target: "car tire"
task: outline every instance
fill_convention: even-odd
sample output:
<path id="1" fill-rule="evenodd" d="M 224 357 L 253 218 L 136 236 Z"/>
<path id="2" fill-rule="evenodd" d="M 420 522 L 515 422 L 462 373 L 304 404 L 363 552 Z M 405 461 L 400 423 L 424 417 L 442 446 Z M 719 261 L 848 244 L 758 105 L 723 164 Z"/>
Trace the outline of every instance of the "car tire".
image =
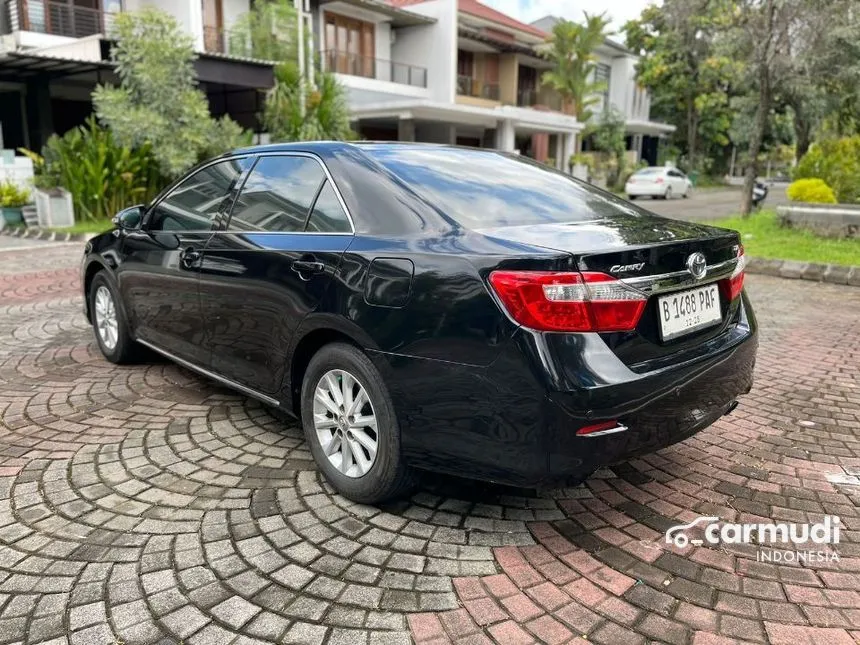
<path id="1" fill-rule="evenodd" d="M 415 484 L 412 471 L 402 458 L 400 447 L 400 430 L 390 395 L 379 371 L 362 351 L 347 343 L 333 343 L 324 346 L 313 356 L 305 373 L 301 391 L 301 415 L 304 432 L 316 463 L 332 486 L 345 497 L 358 503 L 376 504 L 405 495 Z M 346 393 L 356 401 L 362 398 L 362 390 L 367 400 L 358 411 L 347 409 Z M 373 425 L 353 425 L 352 419 L 368 419 L 373 417 Z M 375 451 L 371 461 L 368 447 L 375 440 Z M 344 405 L 335 400 L 338 393 Z"/>
<path id="2" fill-rule="evenodd" d="M 673 197 L 671 185 L 669 188 L 668 186 L 663 196 L 664 201 L 665 200 L 669 200 Z"/>
<path id="3" fill-rule="evenodd" d="M 689 196 L 691 190 L 690 187 L 687 187 L 687 188 L 683 194 L 682 193 L 682 197 L 683 199 L 687 199 Z"/>
<path id="4" fill-rule="evenodd" d="M 629 201 L 633 201 L 637 198 L 636 197 L 635 195 L 629 195 L 628 193 L 627 198 Z"/>
<path id="5" fill-rule="evenodd" d="M 89 309 L 95 337 L 100 350 L 105 358 L 109 361 L 116 364 L 124 364 L 133 363 L 140 355 L 140 346 L 132 339 L 128 329 L 127 321 L 116 288 L 103 270 L 93 277 L 87 296 L 89 300 Z"/>

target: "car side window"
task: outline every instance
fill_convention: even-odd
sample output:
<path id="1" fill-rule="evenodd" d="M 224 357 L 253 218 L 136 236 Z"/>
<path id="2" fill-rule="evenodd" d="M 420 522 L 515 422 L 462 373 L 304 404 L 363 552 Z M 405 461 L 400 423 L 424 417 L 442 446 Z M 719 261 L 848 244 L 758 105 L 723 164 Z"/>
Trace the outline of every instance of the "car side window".
<path id="1" fill-rule="evenodd" d="M 351 233 L 351 226 L 348 218 L 342 206 L 330 181 L 326 180 L 325 184 L 320 192 L 307 223 L 306 231 L 311 232 L 340 233 Z"/>
<path id="2" fill-rule="evenodd" d="M 234 205 L 228 229 L 245 231 L 260 230 L 275 232 L 299 232 L 304 230 L 309 211 L 326 178 L 323 169 L 315 159 L 298 156 L 272 156 L 261 158 L 250 173 Z"/>
<path id="3" fill-rule="evenodd" d="M 221 210 L 225 208 L 231 197 L 231 190 L 250 162 L 247 158 L 227 160 L 210 165 L 196 172 L 177 185 L 166 197 L 156 204 L 149 215 L 147 229 L 155 231 L 205 231 L 210 229 L 213 220 Z"/>

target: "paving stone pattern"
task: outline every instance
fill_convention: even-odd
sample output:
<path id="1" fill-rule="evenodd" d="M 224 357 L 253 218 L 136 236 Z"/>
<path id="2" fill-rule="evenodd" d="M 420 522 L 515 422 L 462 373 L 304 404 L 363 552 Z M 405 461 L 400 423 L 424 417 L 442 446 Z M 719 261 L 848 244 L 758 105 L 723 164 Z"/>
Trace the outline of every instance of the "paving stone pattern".
<path id="1" fill-rule="evenodd" d="M 655 642 L 699 645 L 744 642 L 798 645 L 860 643 L 860 289 L 751 275 L 748 282 L 762 328 L 756 387 L 733 414 L 693 438 L 668 449 L 597 473 L 584 486 L 538 493 L 429 476 L 411 499 L 379 508 L 354 504 L 335 494 L 317 472 L 297 425 L 257 404 L 163 360 L 122 368 L 101 359 L 82 313 L 77 276 L 80 244 L 0 254 L 0 643 L 250 645 L 257 643 L 595 643 L 608 645 Z M 841 516 L 840 562 L 777 564 L 757 562 L 755 546 L 674 547 L 663 542 L 665 528 L 708 514 L 734 521 L 817 521 L 826 513 Z"/>

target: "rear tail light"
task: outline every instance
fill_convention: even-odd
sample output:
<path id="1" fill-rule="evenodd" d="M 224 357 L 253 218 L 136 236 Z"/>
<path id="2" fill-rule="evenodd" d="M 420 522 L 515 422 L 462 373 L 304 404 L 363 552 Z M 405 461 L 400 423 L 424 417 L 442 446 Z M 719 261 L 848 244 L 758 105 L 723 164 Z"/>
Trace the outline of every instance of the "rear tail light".
<path id="1" fill-rule="evenodd" d="M 609 275 L 595 272 L 581 272 L 494 271 L 488 280 L 512 318 L 520 324 L 539 331 L 592 332 L 631 331 L 636 327 L 646 304 L 646 296 Z"/>
<path id="2" fill-rule="evenodd" d="M 664 178 L 662 177 L 658 177 L 654 180 L 656 184 L 660 184 L 664 183 Z"/>
<path id="3" fill-rule="evenodd" d="M 737 263 L 732 275 L 728 278 L 721 281 L 721 287 L 725 295 L 729 301 L 733 301 L 741 292 L 743 288 L 746 262 L 745 253 L 742 245 L 738 245 Z"/>

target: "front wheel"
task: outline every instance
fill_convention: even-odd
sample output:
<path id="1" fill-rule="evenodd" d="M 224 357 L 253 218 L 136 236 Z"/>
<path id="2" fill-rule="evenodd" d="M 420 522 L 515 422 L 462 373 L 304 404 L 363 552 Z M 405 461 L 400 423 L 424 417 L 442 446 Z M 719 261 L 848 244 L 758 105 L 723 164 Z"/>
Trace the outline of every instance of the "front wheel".
<path id="1" fill-rule="evenodd" d="M 400 454 L 400 432 L 390 396 L 380 373 L 366 355 L 354 346 L 343 343 L 333 343 L 323 347 L 312 359 L 306 371 L 301 392 L 301 410 L 304 432 L 316 462 L 330 483 L 344 496 L 359 503 L 376 504 L 405 494 L 412 486 L 411 472 Z"/>
<path id="2" fill-rule="evenodd" d="M 118 364 L 124 364 L 134 362 L 138 355 L 139 346 L 134 342 L 129 333 L 127 323 L 115 288 L 104 272 L 99 272 L 93 279 L 88 295 L 89 299 L 89 310 L 97 342 L 102 353 L 108 361 Z"/>

